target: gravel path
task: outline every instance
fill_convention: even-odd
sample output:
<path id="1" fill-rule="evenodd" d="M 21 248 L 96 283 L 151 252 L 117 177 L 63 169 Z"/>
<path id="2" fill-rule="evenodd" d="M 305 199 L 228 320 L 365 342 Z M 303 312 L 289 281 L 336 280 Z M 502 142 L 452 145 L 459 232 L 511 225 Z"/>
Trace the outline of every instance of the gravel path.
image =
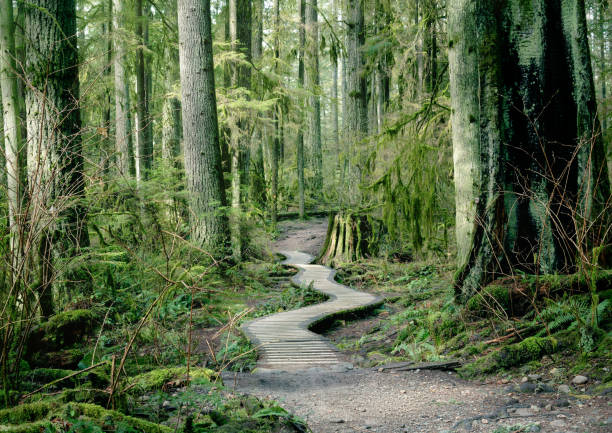
<path id="1" fill-rule="evenodd" d="M 494 432 L 502 426 L 529 426 L 524 429 L 505 430 L 505 432 L 586 433 L 612 433 L 612 402 L 609 396 L 575 397 L 558 392 L 556 385 L 549 390 L 554 392 L 533 394 L 534 386 L 524 384 L 485 384 L 464 381 L 453 374 L 436 371 L 422 371 L 387 373 L 364 369 L 354 369 L 337 365 L 328 368 L 316 367 L 301 371 L 266 370 L 252 374 L 224 373 L 224 381 L 229 388 L 235 386 L 235 391 L 275 399 L 285 408 L 308 422 L 314 433 L 343 432 L 375 432 L 384 433 L 415 432 L 449 432 L 453 431 Z M 292 223 L 289 235 L 281 239 L 281 249 L 298 249 L 308 238 L 310 253 L 316 248 L 316 239 L 309 239 L 315 233 L 325 233 L 323 221 L 306 223 Z"/>

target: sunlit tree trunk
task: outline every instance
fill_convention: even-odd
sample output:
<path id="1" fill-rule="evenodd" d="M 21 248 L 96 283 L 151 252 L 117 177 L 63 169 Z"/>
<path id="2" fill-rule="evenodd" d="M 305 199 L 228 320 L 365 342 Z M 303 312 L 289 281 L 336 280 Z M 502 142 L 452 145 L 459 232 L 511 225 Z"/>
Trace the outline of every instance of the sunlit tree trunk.
<path id="1" fill-rule="evenodd" d="M 278 111 L 278 107 L 274 107 L 273 111 L 274 133 L 272 144 L 272 148 L 270 152 L 271 170 L 270 203 L 270 211 L 271 221 L 274 226 L 277 222 L 278 200 L 278 196 L 279 146 L 280 129 Z M 274 71 L 278 73 L 280 54 L 280 11 L 279 0 L 274 0 L 273 4 L 274 22 L 273 28 L 274 36 Z"/>
<path id="2" fill-rule="evenodd" d="M 26 8 L 25 23 L 26 39 L 30 44 L 26 61 L 26 69 L 29 88 L 26 95 L 28 138 L 28 175 L 30 191 L 31 229 L 42 238 L 40 250 L 40 304 L 43 315 L 52 314 L 51 285 L 57 273 L 53 266 L 60 258 L 66 267 L 66 260 L 77 255 L 80 249 L 89 245 L 85 211 L 82 204 L 84 185 L 79 98 L 79 85 L 76 16 L 76 0 L 35 0 L 31 7 Z M 70 281 L 72 287 L 80 281 Z"/>
<path id="3" fill-rule="evenodd" d="M 128 177 L 135 175 L 134 155 L 130 131 L 131 127 L 130 114 L 129 85 L 126 68 L 126 53 L 124 35 L 124 23 L 125 19 L 124 14 L 124 8 L 125 2 L 122 0 L 113 0 L 113 30 L 114 52 L 114 73 L 115 95 L 115 144 L 117 156 L 117 165 L 120 175 Z"/>
<path id="4" fill-rule="evenodd" d="M 221 165 L 214 74 L 210 9 L 210 0 L 178 0 L 179 55 L 180 61 L 185 169 L 189 194 L 192 240 L 197 244 L 217 255 L 224 255 L 229 235 L 227 219 L 222 209 L 226 204 Z"/>
<path id="5" fill-rule="evenodd" d="M 16 55 L 14 35 L 14 17 L 12 0 L 0 0 L 0 83 L 2 107 L 2 139 L 4 157 L 6 182 L 9 228 L 10 235 L 9 262 L 11 266 L 11 275 L 14 279 L 22 254 L 21 247 L 22 225 L 22 209 L 23 185 L 21 184 L 23 167 L 21 154 L 25 148 L 21 134 L 20 119 L 19 115 L 20 105 L 16 64 Z"/>
<path id="6" fill-rule="evenodd" d="M 601 137 L 595 133 L 598 129 L 593 80 L 588 47 L 584 2 L 559 0 L 509 1 L 501 5 L 495 1 L 451 0 L 448 5 L 454 170 L 456 194 L 456 226 L 459 268 L 456 283 L 458 297 L 465 299 L 496 276 L 518 270 L 533 273 L 572 272 L 576 267 L 578 254 L 585 260 L 590 241 L 603 242 L 610 225 L 610 190 Z"/>
<path id="7" fill-rule="evenodd" d="M 340 149 L 339 138 L 339 121 L 338 78 L 338 49 L 335 49 L 331 59 L 331 73 L 332 77 L 331 90 L 331 140 L 336 158 L 336 167 L 338 166 Z M 331 17 L 334 22 L 337 20 L 337 0 L 332 0 L 332 13 Z"/>

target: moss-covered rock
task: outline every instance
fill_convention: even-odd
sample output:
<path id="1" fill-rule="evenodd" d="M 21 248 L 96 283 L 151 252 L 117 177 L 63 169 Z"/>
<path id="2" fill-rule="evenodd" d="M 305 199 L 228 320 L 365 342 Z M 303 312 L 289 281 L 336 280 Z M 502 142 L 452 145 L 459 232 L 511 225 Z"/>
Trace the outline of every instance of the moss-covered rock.
<path id="1" fill-rule="evenodd" d="M 475 315 L 481 316 L 488 314 L 493 310 L 502 310 L 508 313 L 511 311 L 511 295 L 509 287 L 504 287 L 499 285 L 491 284 L 469 299 L 466 304 L 466 310 Z"/>
<path id="2" fill-rule="evenodd" d="M 142 394 L 151 391 L 162 390 L 167 388 L 172 388 L 180 386 L 186 382 L 186 377 L 187 371 L 186 367 L 178 367 L 174 368 L 165 368 L 153 370 L 149 372 L 138 375 L 134 377 L 130 380 L 133 387 L 130 392 L 133 394 Z M 190 368 L 190 380 L 197 383 L 209 382 L 217 377 L 215 371 L 205 368 Z"/>
<path id="3" fill-rule="evenodd" d="M 57 402 L 43 401 L 34 403 L 20 405 L 13 408 L 0 410 L 0 431 L 6 431 L 24 433 L 34 432 L 38 433 L 48 425 L 50 419 L 61 419 L 65 420 L 72 419 L 90 420 L 99 426 L 120 423 L 126 425 L 140 432 L 147 433 L 170 433 L 175 431 L 168 427 L 125 415 L 117 411 L 109 410 L 95 404 L 81 403 L 69 403 L 63 405 Z"/>
<path id="4" fill-rule="evenodd" d="M 522 365 L 528 362 L 541 359 L 545 355 L 553 354 L 557 350 L 558 344 L 557 339 L 550 337 L 541 338 L 539 337 L 530 337 L 518 343 L 507 346 L 498 351 L 493 352 L 482 358 L 474 362 L 464 365 L 459 371 L 460 374 L 467 377 L 471 377 L 494 372 L 501 369 L 505 369 Z"/>

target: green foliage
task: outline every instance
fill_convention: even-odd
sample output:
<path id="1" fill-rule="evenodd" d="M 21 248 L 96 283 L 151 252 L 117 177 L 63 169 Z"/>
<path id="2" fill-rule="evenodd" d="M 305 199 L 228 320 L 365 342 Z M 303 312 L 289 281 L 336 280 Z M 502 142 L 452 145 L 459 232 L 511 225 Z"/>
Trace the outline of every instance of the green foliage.
<path id="1" fill-rule="evenodd" d="M 259 305 L 248 317 L 260 317 L 279 312 L 292 310 L 324 302 L 330 298 L 328 296 L 310 287 L 305 288 L 297 287 L 292 285 L 282 290 L 280 293 L 264 303 Z"/>
<path id="2" fill-rule="evenodd" d="M 492 284 L 487 286 L 467 301 L 466 306 L 467 311 L 473 314 L 481 316 L 485 316 L 495 310 L 500 311 L 506 314 L 511 314 L 512 301 L 510 292 L 511 288 Z"/>

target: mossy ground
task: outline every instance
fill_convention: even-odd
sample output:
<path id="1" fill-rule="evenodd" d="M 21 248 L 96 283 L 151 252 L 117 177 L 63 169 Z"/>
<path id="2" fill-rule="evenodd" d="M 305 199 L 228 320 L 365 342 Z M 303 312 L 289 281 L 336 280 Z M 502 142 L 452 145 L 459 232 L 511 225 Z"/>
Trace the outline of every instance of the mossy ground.
<path id="1" fill-rule="evenodd" d="M 152 302 L 141 294 L 140 299 L 131 299 L 132 305 L 108 314 L 108 306 L 92 303 L 87 309 L 69 310 L 53 317 L 35 330 L 30 341 L 30 363 L 24 362 L 19 390 L 9 392 L 17 406 L 0 411 L 0 430 L 25 433 L 45 431 L 81 431 L 168 432 L 172 431 L 243 432 L 293 431 L 291 426 L 303 427 L 301 421 L 284 412 L 275 402 L 235 395 L 224 387 L 217 373 L 221 370 L 247 371 L 255 366 L 256 352 L 239 329 L 241 323 L 254 317 L 325 301 L 325 297 L 311 290 L 295 288 L 289 281 L 295 270 L 278 264 L 272 255 L 268 260 L 242 263 L 239 268 L 227 268 L 207 278 L 215 290 L 199 293 L 170 292 L 136 336 L 112 401 L 108 393 L 112 368 L 116 369 L 127 342 L 135 329 L 138 316 L 132 322 L 119 313 L 133 314 L 130 308 L 140 309 L 138 302 Z M 188 335 L 190 326 L 192 335 L 190 361 L 192 366 L 187 380 Z M 207 269 L 191 268 L 185 278 L 195 279 Z M 101 361 L 101 366 L 83 373 L 74 374 Z M 26 395 L 46 384 L 52 384 L 30 396 Z M 47 365 L 40 368 L 36 367 L 43 358 Z M 129 297 L 124 293 L 120 297 L 124 301 Z M 62 362 L 70 358 L 68 368 Z"/>
<path id="2" fill-rule="evenodd" d="M 562 375 L 553 378 L 561 382 L 579 373 L 589 376 L 594 389 L 612 380 L 608 367 L 612 361 L 612 316 L 609 312 L 611 291 L 599 291 L 596 299 L 585 293 L 584 277 L 576 276 L 515 277 L 494 282 L 464 305 L 455 303 L 452 284 L 454 265 L 436 260 L 407 263 L 396 263 L 375 259 L 339 266 L 338 279 L 359 289 L 387 295 L 387 302 L 370 317 L 353 323 L 340 322 L 327 334 L 359 365 L 368 367 L 393 362 L 409 361 L 422 362 L 458 359 L 464 364 L 459 373 L 465 377 L 500 376 L 504 378 L 538 372 L 547 375 L 555 366 Z M 604 290 L 609 271 L 600 271 L 597 280 L 597 287 Z M 592 327 L 593 311 L 597 311 L 597 325 Z"/>

